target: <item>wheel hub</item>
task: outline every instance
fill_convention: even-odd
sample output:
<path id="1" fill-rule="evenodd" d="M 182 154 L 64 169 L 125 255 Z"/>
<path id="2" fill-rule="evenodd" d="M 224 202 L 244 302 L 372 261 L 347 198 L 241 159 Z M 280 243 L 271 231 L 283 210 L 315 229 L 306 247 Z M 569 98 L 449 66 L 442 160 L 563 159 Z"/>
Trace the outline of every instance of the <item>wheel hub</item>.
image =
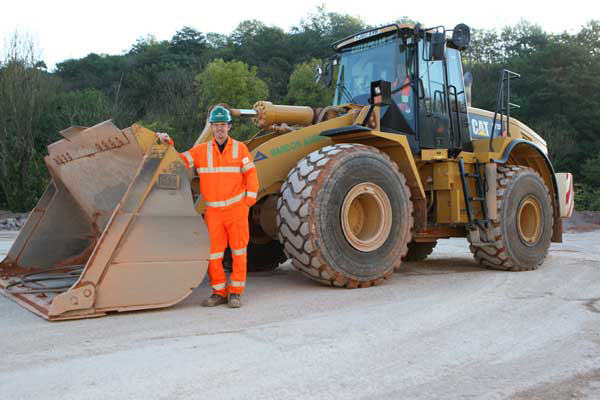
<path id="1" fill-rule="evenodd" d="M 390 234 L 392 219 L 392 214 L 390 201 L 384 191 L 378 185 L 371 183 L 362 183 L 353 187 L 348 193 L 344 199 L 342 206 L 342 229 L 346 239 L 355 249 L 364 252 L 374 251 L 383 245 Z"/>
<path id="2" fill-rule="evenodd" d="M 517 224 L 519 236 L 523 243 L 528 246 L 533 246 L 539 241 L 543 229 L 542 212 L 540 204 L 536 197 L 530 196 L 525 197 L 521 202 L 517 214 Z"/>

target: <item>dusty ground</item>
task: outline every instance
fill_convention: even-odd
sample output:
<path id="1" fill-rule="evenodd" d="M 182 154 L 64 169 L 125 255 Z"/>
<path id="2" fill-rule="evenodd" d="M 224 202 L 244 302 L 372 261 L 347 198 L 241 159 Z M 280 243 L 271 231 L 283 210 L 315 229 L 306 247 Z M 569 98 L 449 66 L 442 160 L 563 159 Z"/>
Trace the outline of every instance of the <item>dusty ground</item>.
<path id="1" fill-rule="evenodd" d="M 203 309 L 198 304 L 209 290 L 205 283 L 186 300 L 171 309 L 120 314 L 93 320 L 49 323 L 0 296 L 0 394 L 5 399 L 300 399 L 600 399 L 600 231 L 565 234 L 565 243 L 553 246 L 548 260 L 539 271 L 515 273 L 499 272 L 477 268 L 463 239 L 443 240 L 428 262 L 410 264 L 382 286 L 370 289 L 342 290 L 318 286 L 286 266 L 270 273 L 251 274 L 243 309 Z M 0 233 L 0 254 L 5 253 L 15 233 Z"/>

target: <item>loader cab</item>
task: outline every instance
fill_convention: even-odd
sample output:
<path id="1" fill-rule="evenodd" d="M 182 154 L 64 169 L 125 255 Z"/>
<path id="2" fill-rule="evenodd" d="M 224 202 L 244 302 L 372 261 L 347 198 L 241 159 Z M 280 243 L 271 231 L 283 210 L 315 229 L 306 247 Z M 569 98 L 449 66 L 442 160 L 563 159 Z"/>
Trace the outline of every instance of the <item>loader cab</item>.
<path id="1" fill-rule="evenodd" d="M 444 148 L 456 153 L 462 150 L 472 150 L 470 136 L 460 51 L 464 46 L 451 40 L 446 41 L 443 27 L 432 30 L 422 30 L 413 25 L 392 25 L 378 29 L 364 32 L 333 44 L 339 56 L 337 81 L 333 104 L 338 105 L 349 103 L 369 105 L 371 82 L 383 80 L 391 83 L 391 102 L 381 107 L 381 131 L 406 135 L 413 152 L 417 153 L 423 148 Z"/>

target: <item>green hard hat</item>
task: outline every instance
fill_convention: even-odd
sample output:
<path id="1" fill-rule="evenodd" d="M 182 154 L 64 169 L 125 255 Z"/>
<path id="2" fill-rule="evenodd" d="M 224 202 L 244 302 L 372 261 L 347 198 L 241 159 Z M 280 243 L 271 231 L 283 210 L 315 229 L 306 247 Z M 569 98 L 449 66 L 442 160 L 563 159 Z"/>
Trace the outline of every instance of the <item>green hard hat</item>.
<path id="1" fill-rule="evenodd" d="M 232 120 L 230 113 L 225 107 L 221 106 L 217 106 L 213 108 L 213 109 L 210 113 L 209 122 L 212 123 L 226 122 L 227 123 L 231 122 Z"/>

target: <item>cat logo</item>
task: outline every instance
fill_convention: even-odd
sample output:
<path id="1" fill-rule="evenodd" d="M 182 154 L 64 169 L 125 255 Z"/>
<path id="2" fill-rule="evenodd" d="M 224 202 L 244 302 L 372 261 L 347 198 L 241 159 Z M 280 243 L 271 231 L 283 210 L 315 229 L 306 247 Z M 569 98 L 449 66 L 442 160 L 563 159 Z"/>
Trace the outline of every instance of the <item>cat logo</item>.
<path id="1" fill-rule="evenodd" d="M 471 125 L 472 133 L 473 135 L 482 136 L 488 136 L 489 138 L 489 132 L 490 130 L 488 121 L 484 121 L 473 118 L 471 120 Z"/>

